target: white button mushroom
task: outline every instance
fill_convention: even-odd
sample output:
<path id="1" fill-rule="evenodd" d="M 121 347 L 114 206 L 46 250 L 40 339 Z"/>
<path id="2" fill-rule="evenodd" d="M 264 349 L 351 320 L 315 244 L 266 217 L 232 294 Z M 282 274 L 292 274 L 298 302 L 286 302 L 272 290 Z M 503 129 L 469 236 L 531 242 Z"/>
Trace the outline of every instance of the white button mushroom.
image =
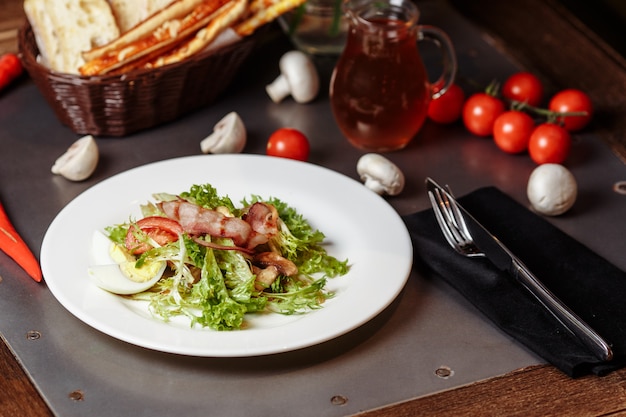
<path id="1" fill-rule="evenodd" d="M 319 77 L 315 66 L 309 56 L 300 51 L 294 50 L 286 53 L 282 56 L 279 62 L 279 66 L 281 73 L 272 83 L 266 86 L 266 90 L 271 99 L 276 103 L 280 102 L 291 93 L 294 100 L 299 103 L 306 103 L 311 101 L 317 96 L 319 89 Z"/>
<path id="2" fill-rule="evenodd" d="M 235 112 L 231 112 L 225 116 L 214 126 L 213 133 L 201 141 L 200 146 L 203 153 L 223 154 L 224 153 L 240 153 L 244 148 L 246 143 L 247 137 L 246 129 L 240 116 Z"/>
<path id="3" fill-rule="evenodd" d="M 362 181 L 364 181 L 366 187 L 381 195 L 385 193 L 389 195 L 397 195 L 403 190 L 405 183 L 405 178 L 402 172 L 396 165 L 386 158 L 379 154 L 370 153 L 362 156 L 357 163 L 357 171 Z"/>
<path id="4" fill-rule="evenodd" d="M 51 169 L 52 174 L 61 175 L 71 181 L 81 181 L 86 179 L 95 171 L 99 158 L 99 153 L 97 145 L 94 139 L 90 134 L 79 139 L 70 146 L 64 154 L 57 159 Z"/>
<path id="5" fill-rule="evenodd" d="M 572 207 L 577 197 L 577 183 L 572 173 L 566 168 L 559 164 L 542 164 L 533 170 L 529 178 L 527 188 L 527 196 L 533 208 L 539 213 L 552 216 L 563 214 Z"/>

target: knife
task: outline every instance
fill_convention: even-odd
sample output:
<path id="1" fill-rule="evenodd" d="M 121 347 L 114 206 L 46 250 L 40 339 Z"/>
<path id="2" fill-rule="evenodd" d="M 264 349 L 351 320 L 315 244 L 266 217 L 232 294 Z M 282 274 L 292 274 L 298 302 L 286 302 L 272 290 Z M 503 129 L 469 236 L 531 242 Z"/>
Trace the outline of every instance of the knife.
<path id="1" fill-rule="evenodd" d="M 454 204 L 449 205 L 453 210 L 455 205 L 457 206 L 476 245 L 498 269 L 508 272 L 515 278 L 567 329 L 586 345 L 595 356 L 604 361 L 610 361 L 613 357 L 613 353 L 608 343 L 594 330 L 563 303 L 530 271 L 526 265 L 495 236 L 479 222 L 452 196 L 448 190 L 436 185 L 440 192 L 444 194 Z"/>

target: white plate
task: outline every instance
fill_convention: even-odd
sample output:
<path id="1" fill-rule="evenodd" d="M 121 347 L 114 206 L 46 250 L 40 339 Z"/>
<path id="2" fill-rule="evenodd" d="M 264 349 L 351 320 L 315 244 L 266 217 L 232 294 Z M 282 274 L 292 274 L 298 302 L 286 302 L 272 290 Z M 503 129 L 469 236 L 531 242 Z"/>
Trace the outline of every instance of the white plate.
<path id="1" fill-rule="evenodd" d="M 195 356 L 218 357 L 243 357 L 284 352 L 314 345 L 347 333 L 375 317 L 393 301 L 404 287 L 412 266 L 412 247 L 409 235 L 399 215 L 386 201 L 354 180 L 325 168 L 306 163 L 257 155 L 200 155 L 163 161 L 132 169 L 103 181 L 79 195 L 62 210 L 50 225 L 42 243 L 41 263 L 45 280 L 52 293 L 63 306 L 79 319 L 98 330 L 126 342 L 154 350 Z M 237 206 L 242 198 L 257 195 L 265 198 L 277 197 L 297 209 L 312 225 L 326 235 L 328 253 L 340 259 L 349 259 L 349 274 L 328 280 L 327 288 L 337 294 L 320 309 L 303 315 L 287 316 L 272 314 L 249 317 L 250 326 L 243 330 L 220 332 L 208 329 L 190 328 L 188 321 L 182 319 L 166 323 L 151 317 L 144 303 L 124 299 L 95 287 L 87 277 L 87 269 L 92 257 L 90 244 L 94 232 L 128 220 L 129 216 L 140 217 L 139 205 L 153 200 L 152 194 L 160 192 L 176 193 L 188 190 L 192 184 L 211 183 L 221 195 L 228 195 Z"/>

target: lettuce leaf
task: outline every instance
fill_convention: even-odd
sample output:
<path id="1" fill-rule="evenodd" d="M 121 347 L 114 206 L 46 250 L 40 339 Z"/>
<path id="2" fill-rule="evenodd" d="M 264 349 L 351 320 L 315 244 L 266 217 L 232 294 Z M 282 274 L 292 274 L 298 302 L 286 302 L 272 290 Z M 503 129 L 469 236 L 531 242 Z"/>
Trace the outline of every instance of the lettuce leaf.
<path id="1" fill-rule="evenodd" d="M 238 213 L 238 211 L 228 196 L 220 196 L 215 188 L 209 184 L 203 184 L 201 185 L 195 185 L 191 186 L 190 190 L 180 194 L 180 197 L 188 201 L 208 209 L 215 209 L 219 207 L 227 207 L 231 213 Z"/>
<path id="2" fill-rule="evenodd" d="M 257 202 L 264 202 L 273 205 L 277 210 L 280 218 L 279 225 L 279 233 L 270 240 L 269 244 L 271 248 L 296 264 L 301 274 L 310 275 L 320 273 L 327 277 L 333 277 L 344 275 L 348 270 L 348 260 L 341 261 L 329 255 L 323 245 L 325 235 L 320 231 L 312 228 L 308 221 L 295 209 L 279 199 L 274 197 L 264 200 L 255 195 L 250 202 L 244 199 L 241 203 L 247 206 Z"/>
<path id="3" fill-rule="evenodd" d="M 325 290 L 327 279 L 348 273 L 348 260 L 341 261 L 329 255 L 324 247 L 325 234 L 312 228 L 308 221 L 293 208 L 277 198 L 263 199 L 253 195 L 250 202 L 243 200 L 244 208 L 256 202 L 262 202 L 274 205 L 279 213 L 279 233 L 271 239 L 263 250 L 273 250 L 295 263 L 299 272 L 296 276 L 279 276 L 269 287 L 261 291 L 254 286 L 256 277 L 251 268 L 249 258 L 238 250 L 226 250 L 211 248 L 200 244 L 186 234 L 181 235 L 177 241 L 147 251 L 139 257 L 138 264 L 148 261 L 163 260 L 167 261 L 171 271 L 171 275 L 162 279 L 150 290 L 130 297 L 135 299 L 148 300 L 151 313 L 165 321 L 181 315 L 189 318 L 192 324 L 219 330 L 230 330 L 243 328 L 247 313 L 273 312 L 284 314 L 302 314 L 321 307 L 324 302 L 334 295 Z M 209 184 L 191 186 L 189 191 L 181 193 L 180 197 L 209 209 L 224 207 L 239 217 L 244 210 L 236 208 L 228 197 L 218 195 L 217 190 Z M 106 229 L 110 238 L 119 243 L 123 243 L 129 227 L 133 222 L 122 225 L 111 226 Z M 234 246 L 231 239 L 206 236 L 201 238 L 223 246 Z M 158 206 L 150 203 L 142 206 L 143 214 L 159 215 Z M 162 201 L 179 197 L 168 194 L 156 194 L 155 198 Z"/>

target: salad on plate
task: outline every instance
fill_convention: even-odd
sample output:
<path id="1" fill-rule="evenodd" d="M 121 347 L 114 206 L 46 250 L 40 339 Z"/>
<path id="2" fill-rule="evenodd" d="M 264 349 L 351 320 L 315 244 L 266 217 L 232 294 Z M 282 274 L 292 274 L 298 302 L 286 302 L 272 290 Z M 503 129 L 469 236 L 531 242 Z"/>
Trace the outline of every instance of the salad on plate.
<path id="1" fill-rule="evenodd" d="M 188 317 L 192 326 L 208 327 L 217 330 L 232 330 L 246 328 L 246 314 L 302 314 L 320 308 L 333 294 L 325 289 L 327 280 L 348 273 L 348 260 L 339 260 L 327 253 L 323 233 L 313 228 L 301 214 L 278 198 L 264 199 L 256 195 L 243 199 L 238 207 L 228 197 L 220 195 L 211 184 L 192 185 L 189 190 L 176 195 L 166 193 L 154 194 L 154 201 L 141 205 L 141 217 L 105 228 L 110 262 L 89 267 L 89 277 L 101 288 L 131 299 L 147 301 L 151 315 L 166 321 L 179 316 Z"/>

